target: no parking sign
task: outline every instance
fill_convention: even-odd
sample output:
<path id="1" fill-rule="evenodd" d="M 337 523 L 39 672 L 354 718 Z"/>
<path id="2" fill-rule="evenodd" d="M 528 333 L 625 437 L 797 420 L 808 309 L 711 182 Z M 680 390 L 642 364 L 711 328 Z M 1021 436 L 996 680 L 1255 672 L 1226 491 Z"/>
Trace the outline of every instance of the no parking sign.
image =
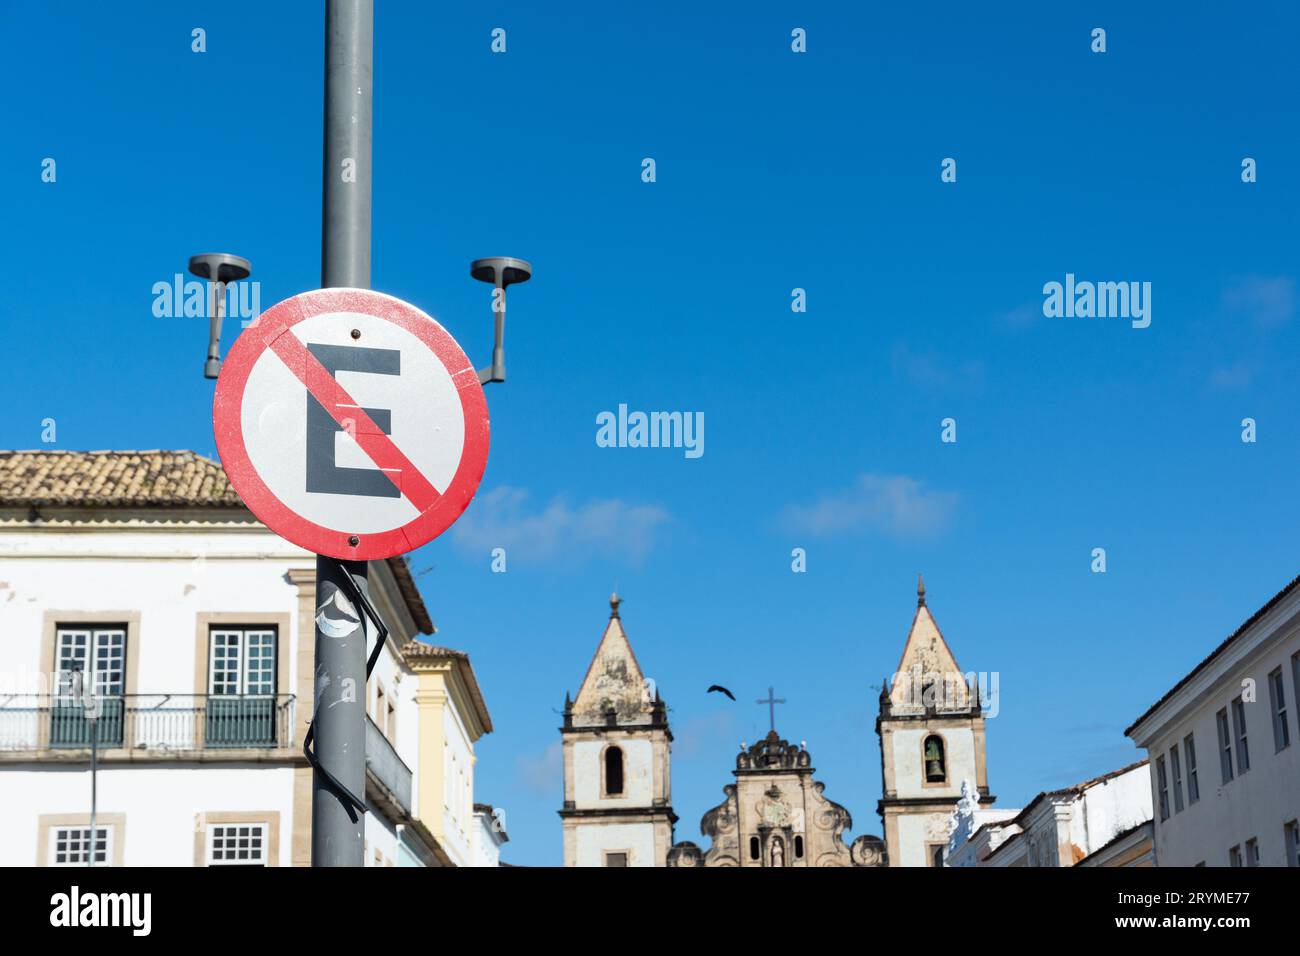
<path id="1" fill-rule="evenodd" d="M 256 517 L 282 537 L 310 551 L 340 559 L 375 560 L 415 550 L 447 529 L 463 512 L 476 491 L 485 468 L 489 444 L 489 416 L 479 377 L 461 347 L 438 322 L 411 304 L 367 289 L 329 288 L 299 294 L 273 306 L 242 333 L 230 351 L 218 379 L 214 404 L 214 431 L 222 465 L 233 486 Z"/>

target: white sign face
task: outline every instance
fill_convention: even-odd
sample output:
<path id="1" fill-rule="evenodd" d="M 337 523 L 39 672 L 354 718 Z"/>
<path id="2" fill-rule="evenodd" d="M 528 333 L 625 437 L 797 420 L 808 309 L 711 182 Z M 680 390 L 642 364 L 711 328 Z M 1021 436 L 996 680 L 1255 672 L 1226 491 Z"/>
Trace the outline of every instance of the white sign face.
<path id="1" fill-rule="evenodd" d="M 472 498 L 486 464 L 489 419 L 477 374 L 453 338 L 428 315 L 402 301 L 366 290 L 328 289 L 298 295 L 268 310 L 235 342 L 218 382 L 213 421 L 223 466 L 236 489 L 257 517 L 283 537 L 317 553 L 359 560 L 391 556 L 419 547 L 451 525 Z"/>

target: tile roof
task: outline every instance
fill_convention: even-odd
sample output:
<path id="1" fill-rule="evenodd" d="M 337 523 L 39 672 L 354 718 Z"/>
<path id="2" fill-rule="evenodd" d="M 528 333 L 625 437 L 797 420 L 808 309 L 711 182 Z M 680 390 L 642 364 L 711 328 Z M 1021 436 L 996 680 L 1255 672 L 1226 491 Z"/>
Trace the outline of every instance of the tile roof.
<path id="1" fill-rule="evenodd" d="M 1022 827 L 1031 810 L 1042 801 L 1052 798 L 1080 794 L 1093 787 L 1148 764 L 1148 759 L 1144 758 L 1131 764 L 1071 786 L 1055 790 L 1039 792 L 1014 818 L 1002 821 L 994 821 L 984 825 L 994 829 L 1013 825 Z M 1010 837 L 989 854 L 990 857 L 1012 842 L 1021 832 Z"/>
<path id="2" fill-rule="evenodd" d="M 90 451 L 31 450 L 27 451 L 0 451 L 0 507 L 141 507 L 178 508 L 211 507 L 244 509 L 244 503 L 229 482 L 219 463 L 189 450 Z M 399 556 L 386 560 L 419 633 L 431 634 L 436 631 L 405 559 Z"/>
<path id="3" fill-rule="evenodd" d="M 402 646 L 401 653 L 411 666 L 420 661 L 452 660 L 460 670 L 475 710 L 484 728 L 484 732 L 490 733 L 494 729 L 487 707 L 467 653 L 461 651 L 412 639 Z"/>
<path id="4" fill-rule="evenodd" d="M 1149 717 L 1162 705 L 1206 668 L 1252 625 L 1300 585 L 1300 575 L 1293 579 L 1241 625 L 1205 658 L 1153 704 L 1124 731 L 1126 736 L 1131 735 L 1135 728 Z"/>
<path id="5" fill-rule="evenodd" d="M 0 451 L 0 506 L 19 507 L 62 506 L 243 507 L 243 503 L 229 483 L 220 464 L 190 451 Z"/>
<path id="6" fill-rule="evenodd" d="M 468 653 L 441 646 L 413 640 L 406 643 L 402 648 L 403 655 L 408 657 L 436 659 L 441 658 L 449 658 L 468 661 Z"/>
<path id="7" fill-rule="evenodd" d="M 1074 785 L 1056 790 L 1044 792 L 1043 796 L 1061 796 L 1080 793 L 1092 787 L 1115 778 L 1148 764 L 1148 758 L 1143 758 L 1128 765 Z"/>
<path id="8" fill-rule="evenodd" d="M 432 621 L 409 566 L 407 559 L 403 555 L 387 558 L 386 563 L 395 577 L 399 590 L 419 632 L 428 635 L 436 633 L 437 629 Z"/>

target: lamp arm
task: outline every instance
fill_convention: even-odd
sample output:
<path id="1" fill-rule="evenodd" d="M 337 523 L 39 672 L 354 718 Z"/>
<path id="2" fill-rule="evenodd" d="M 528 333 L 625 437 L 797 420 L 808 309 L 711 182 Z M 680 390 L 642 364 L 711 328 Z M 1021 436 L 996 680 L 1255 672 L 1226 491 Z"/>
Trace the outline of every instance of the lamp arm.
<path id="1" fill-rule="evenodd" d="M 210 333 L 207 358 L 205 366 L 205 377 L 213 379 L 217 378 L 221 363 L 220 354 L 220 340 L 225 308 L 225 283 L 217 281 L 209 283 L 209 303 Z"/>
<path id="2" fill-rule="evenodd" d="M 498 274 L 494 290 L 500 290 L 500 295 L 494 295 L 494 344 L 491 363 L 488 367 L 478 370 L 478 377 L 481 385 L 493 382 L 504 382 L 506 379 L 504 353 L 504 332 L 506 312 L 506 293 L 502 275 Z"/>

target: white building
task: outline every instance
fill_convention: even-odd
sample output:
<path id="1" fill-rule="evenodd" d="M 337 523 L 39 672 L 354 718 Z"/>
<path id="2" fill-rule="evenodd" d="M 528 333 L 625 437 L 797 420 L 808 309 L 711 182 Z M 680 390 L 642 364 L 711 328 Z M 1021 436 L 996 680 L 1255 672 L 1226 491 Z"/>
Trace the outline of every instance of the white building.
<path id="1" fill-rule="evenodd" d="M 1153 822 L 1149 820 L 1119 833 L 1109 842 L 1080 861 L 1077 866 L 1087 868 L 1149 868 L 1155 866 L 1153 827 Z"/>
<path id="2" fill-rule="evenodd" d="M 1131 838 L 1151 817 L 1151 799 L 1146 760 L 1068 788 L 1040 793 L 1022 811 L 982 811 L 969 799 L 960 801 L 951 821 L 952 835 L 944 864 L 953 867 L 1072 867 L 1109 848 L 1108 860 L 1119 859 L 1119 848 L 1110 846 L 1119 837 Z M 1100 857 L 1088 865 L 1100 865 Z"/>
<path id="3" fill-rule="evenodd" d="M 85 865 L 91 853 L 96 864 L 177 866 L 218 864 L 309 865 L 312 774 L 301 749 L 313 695 L 315 557 L 275 536 L 243 507 L 218 464 L 189 452 L 0 452 L 0 692 L 0 865 Z M 366 861 L 368 865 L 468 865 L 471 855 L 441 834 L 472 829 L 472 789 L 461 795 L 441 769 L 449 736 L 426 733 L 431 714 L 467 725 L 469 742 L 492 728 L 466 658 L 459 683 L 474 685 L 443 700 L 425 687 L 425 647 L 414 636 L 434 632 L 426 609 L 403 559 L 370 563 L 371 598 L 391 632 L 367 689 Z M 96 830 L 90 833 L 92 735 L 98 762 Z M 83 682 L 93 690 L 90 710 L 76 691 Z"/>
<path id="4" fill-rule="evenodd" d="M 474 807 L 475 827 L 473 844 L 474 860 L 473 865 L 480 867 L 495 867 L 501 865 L 500 856 L 501 848 L 509 839 L 506 829 L 504 811 L 489 804 L 476 803 Z"/>
<path id="5" fill-rule="evenodd" d="M 1156 863 L 1160 866 L 1300 866 L 1300 724 L 1296 707 L 1300 684 L 1300 581 L 1298 577 L 1272 598 L 1125 731 L 1147 753 L 1152 763 L 1151 790 L 1153 805 L 1158 808 L 1154 827 Z"/>

